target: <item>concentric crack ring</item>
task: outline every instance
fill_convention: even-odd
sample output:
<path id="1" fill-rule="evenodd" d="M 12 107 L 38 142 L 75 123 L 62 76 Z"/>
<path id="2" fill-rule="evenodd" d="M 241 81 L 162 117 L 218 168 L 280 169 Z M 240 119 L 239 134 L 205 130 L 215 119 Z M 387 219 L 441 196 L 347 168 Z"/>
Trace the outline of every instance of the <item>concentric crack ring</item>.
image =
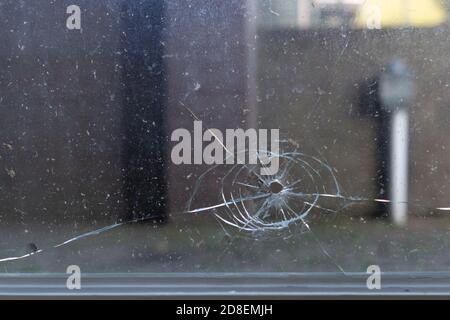
<path id="1" fill-rule="evenodd" d="M 191 208 L 192 201 L 198 196 L 198 185 L 194 186 L 193 194 L 188 203 L 187 212 L 196 213 L 214 210 L 214 214 L 223 224 L 243 230 L 252 232 L 284 229 L 295 223 L 305 223 L 304 219 L 310 214 L 313 208 L 334 212 L 321 202 L 324 197 L 342 198 L 339 185 L 331 167 L 319 158 L 296 152 L 275 153 L 267 152 L 268 157 L 276 157 L 279 162 L 279 169 L 277 174 L 270 176 L 260 175 L 260 165 L 235 164 L 219 179 L 220 193 L 220 202 L 216 205 L 194 209 Z M 199 179 L 197 183 L 201 184 L 205 176 L 212 172 L 217 166 L 206 171 Z M 251 151 L 246 150 L 246 157 Z"/>

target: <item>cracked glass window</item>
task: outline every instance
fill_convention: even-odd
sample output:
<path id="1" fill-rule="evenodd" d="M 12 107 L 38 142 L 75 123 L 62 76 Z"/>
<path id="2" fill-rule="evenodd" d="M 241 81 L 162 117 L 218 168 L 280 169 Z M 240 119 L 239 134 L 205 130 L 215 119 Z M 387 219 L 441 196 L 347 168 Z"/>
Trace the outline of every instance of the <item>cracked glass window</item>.
<path id="1" fill-rule="evenodd" d="M 211 273 L 338 274 L 365 273 L 371 265 L 385 273 L 448 272 L 450 233 L 450 89 L 448 0 L 284 0 L 170 1 L 148 0 L 56 1 L 0 0 L 0 275 L 66 273 L 67 267 L 77 265 L 83 273 L 191 273 L 206 275 Z"/>

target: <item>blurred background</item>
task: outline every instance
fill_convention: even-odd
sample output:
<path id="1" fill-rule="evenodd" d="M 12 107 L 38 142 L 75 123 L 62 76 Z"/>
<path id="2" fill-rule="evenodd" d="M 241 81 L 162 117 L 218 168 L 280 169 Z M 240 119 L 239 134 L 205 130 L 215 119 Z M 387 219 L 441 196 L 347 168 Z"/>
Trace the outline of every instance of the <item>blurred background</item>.
<path id="1" fill-rule="evenodd" d="M 36 249 L 49 249 L 25 259 L 0 264 L 0 272 L 63 272 L 68 264 L 79 264 L 82 270 L 93 272 L 246 271 L 337 271 L 336 264 L 349 271 L 363 271 L 372 263 L 387 271 L 449 271 L 450 216 L 436 208 L 450 206 L 450 139 L 450 123 L 449 2 L 436 0 L 286 0 L 168 1 L 144 0 L 76 1 L 81 10 L 81 30 L 66 29 L 68 1 L 4 1 L 0 2 L 0 125 L 0 258 L 27 254 Z M 409 191 L 408 224 L 401 229 L 385 217 L 389 207 L 368 200 L 327 215 L 315 209 L 308 220 L 314 235 L 296 227 L 276 234 L 247 235 L 237 230 L 224 230 L 212 214 L 191 215 L 183 212 L 200 176 L 208 167 L 196 165 L 172 165 L 170 133 L 177 128 L 192 130 L 196 117 L 208 128 L 279 128 L 281 137 L 290 141 L 293 148 L 310 155 L 318 156 L 331 166 L 346 196 L 388 200 L 389 114 L 382 109 L 377 84 L 392 59 L 401 59 L 412 73 L 417 94 L 409 106 Z M 52 246 L 83 233 L 117 222 L 146 217 L 147 223 L 130 224 L 54 250 Z M 193 206 L 220 201 L 217 176 L 202 181 L 204 189 Z M 216 175 L 221 176 L 229 169 L 217 168 Z M 331 258 L 323 253 L 325 247 Z"/>

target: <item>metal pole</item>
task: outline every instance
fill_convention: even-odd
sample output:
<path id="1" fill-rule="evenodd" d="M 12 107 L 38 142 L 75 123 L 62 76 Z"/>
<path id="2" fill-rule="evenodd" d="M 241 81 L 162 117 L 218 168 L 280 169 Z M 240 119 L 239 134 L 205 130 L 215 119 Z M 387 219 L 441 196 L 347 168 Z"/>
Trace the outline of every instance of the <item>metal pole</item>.
<path id="1" fill-rule="evenodd" d="M 389 179 L 390 215 L 393 222 L 399 226 L 403 226 L 407 223 L 408 201 L 408 137 L 409 127 L 408 122 L 409 114 L 409 110 L 414 100 L 416 92 L 414 80 L 411 70 L 399 59 L 394 59 L 388 66 L 386 70 L 382 75 L 380 81 L 380 97 L 383 109 L 390 114 L 390 144 Z"/>
<path id="2" fill-rule="evenodd" d="M 399 108 L 392 113 L 391 126 L 390 167 L 390 188 L 391 200 L 390 209 L 393 222 L 397 225 L 403 226 L 407 223 L 408 200 L 408 149 L 409 139 L 408 137 L 409 117 L 407 108 Z"/>

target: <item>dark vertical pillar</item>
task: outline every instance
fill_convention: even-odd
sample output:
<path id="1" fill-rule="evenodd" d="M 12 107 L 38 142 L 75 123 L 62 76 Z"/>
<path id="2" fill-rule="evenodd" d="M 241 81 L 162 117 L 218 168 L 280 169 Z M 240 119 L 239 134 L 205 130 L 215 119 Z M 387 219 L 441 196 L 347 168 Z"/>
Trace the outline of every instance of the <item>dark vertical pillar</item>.
<path id="1" fill-rule="evenodd" d="M 166 103 L 166 71 L 163 63 L 164 41 L 164 1 L 158 0 L 142 0 L 140 1 L 128 1 L 123 5 L 121 18 L 123 23 L 121 39 L 122 44 L 123 90 L 123 115 L 124 137 L 123 159 L 124 171 L 124 196 L 129 210 L 126 219 L 147 219 L 161 221 L 166 220 L 166 190 L 165 177 L 164 150 L 166 143 L 165 119 Z"/>
<path id="2" fill-rule="evenodd" d="M 388 199 L 389 175 L 389 157 L 390 157 L 388 141 L 390 132 L 389 121 L 390 119 L 388 113 L 381 108 L 381 103 L 379 97 L 379 77 L 371 77 L 361 85 L 360 106 L 362 113 L 372 118 L 375 124 L 376 162 L 376 182 L 378 191 L 376 198 Z M 374 213 L 374 217 L 387 216 L 388 209 L 385 203 L 378 203 L 377 208 Z"/>

